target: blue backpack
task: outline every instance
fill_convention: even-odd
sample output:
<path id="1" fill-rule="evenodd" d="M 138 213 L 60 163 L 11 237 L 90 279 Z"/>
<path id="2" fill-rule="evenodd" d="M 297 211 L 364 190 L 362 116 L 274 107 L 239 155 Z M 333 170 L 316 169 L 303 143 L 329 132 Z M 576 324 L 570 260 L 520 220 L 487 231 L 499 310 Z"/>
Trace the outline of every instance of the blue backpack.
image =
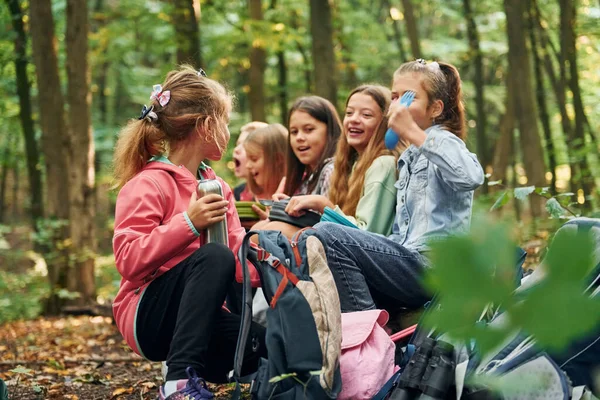
<path id="1" fill-rule="evenodd" d="M 335 399 L 341 390 L 341 377 L 339 367 L 339 360 L 341 352 L 341 316 L 339 298 L 333 277 L 327 265 L 325 250 L 314 229 L 300 230 L 290 241 L 279 231 L 251 231 L 246 234 L 239 253 L 244 272 L 242 318 L 234 363 L 233 378 L 238 384 L 235 392 L 239 393 L 239 383 L 250 380 L 240 376 L 245 346 L 249 332 L 252 315 L 252 297 L 247 260 L 251 261 L 259 273 L 264 294 L 268 304 L 267 317 L 266 343 L 269 360 L 261 359 L 257 373 L 252 378 L 251 394 L 253 399 Z M 259 248 L 250 247 L 250 236 L 258 235 Z"/>

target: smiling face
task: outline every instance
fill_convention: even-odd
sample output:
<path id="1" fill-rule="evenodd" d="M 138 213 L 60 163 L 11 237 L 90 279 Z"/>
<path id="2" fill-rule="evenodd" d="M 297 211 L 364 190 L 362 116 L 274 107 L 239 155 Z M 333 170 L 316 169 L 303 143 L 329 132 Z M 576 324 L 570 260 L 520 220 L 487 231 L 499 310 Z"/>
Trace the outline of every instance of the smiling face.
<path id="1" fill-rule="evenodd" d="M 265 163 L 265 159 L 264 152 L 259 148 L 253 147 L 250 149 L 246 149 L 246 155 L 247 159 L 246 163 L 247 173 L 249 178 L 253 179 L 257 186 L 264 189 L 266 182 Z"/>
<path id="2" fill-rule="evenodd" d="M 415 92 L 415 96 L 413 101 L 408 109 L 416 124 L 423 130 L 432 126 L 434 119 L 440 116 L 443 109 L 443 104 L 441 100 L 436 100 L 430 103 L 429 97 L 423 85 L 420 74 L 414 73 L 404 73 L 395 75 L 393 80 L 392 89 L 392 101 L 397 101 L 403 94 L 409 90 Z"/>
<path id="3" fill-rule="evenodd" d="M 236 142 L 236 146 L 233 151 L 233 158 L 235 165 L 234 173 L 237 178 L 245 178 L 248 174 L 246 166 L 247 158 L 246 152 L 243 143 L 248 135 L 248 131 L 241 131 Z"/>
<path id="4" fill-rule="evenodd" d="M 306 112 L 299 110 L 295 110 L 291 115 L 289 121 L 289 127 L 290 143 L 292 150 L 301 163 L 310 167 L 313 171 L 316 169 L 322 154 L 326 147 L 327 135 L 327 124 L 316 119 Z"/>
<path id="5" fill-rule="evenodd" d="M 344 133 L 346 136 L 348 144 L 356 150 L 360 154 L 365 150 L 378 127 L 383 117 L 382 110 L 375 100 L 368 94 L 361 92 L 356 92 L 348 101 L 343 122 Z"/>

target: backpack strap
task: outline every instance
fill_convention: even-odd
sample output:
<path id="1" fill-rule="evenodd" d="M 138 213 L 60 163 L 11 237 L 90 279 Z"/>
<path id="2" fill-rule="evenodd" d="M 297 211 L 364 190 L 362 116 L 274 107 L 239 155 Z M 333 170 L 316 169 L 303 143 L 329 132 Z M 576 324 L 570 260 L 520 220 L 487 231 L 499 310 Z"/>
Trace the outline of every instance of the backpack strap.
<path id="1" fill-rule="evenodd" d="M 238 339 L 236 346 L 236 350 L 234 358 L 234 366 L 232 378 L 236 383 L 236 388 L 231 399 L 238 399 L 241 393 L 240 383 L 245 381 L 241 376 L 241 372 L 244 359 L 245 348 L 251 325 L 252 319 L 252 292 L 248 262 L 248 257 L 252 261 L 257 259 L 255 250 L 250 248 L 250 237 L 259 233 L 255 231 L 249 231 L 244 237 L 238 254 L 238 258 L 242 267 L 243 276 L 242 289 L 242 305 L 241 320 Z"/>

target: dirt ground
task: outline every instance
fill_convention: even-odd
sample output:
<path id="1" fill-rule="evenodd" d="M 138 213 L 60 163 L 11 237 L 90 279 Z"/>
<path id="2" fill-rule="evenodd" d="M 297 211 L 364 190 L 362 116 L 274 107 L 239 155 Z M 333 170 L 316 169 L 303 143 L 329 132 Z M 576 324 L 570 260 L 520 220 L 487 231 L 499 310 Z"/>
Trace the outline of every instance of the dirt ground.
<path id="1" fill-rule="evenodd" d="M 147 361 L 136 355 L 127 347 L 110 318 L 82 316 L 13 322 L 0 326 L 0 377 L 8 384 L 9 400 L 65 399 L 97 400 L 104 399 L 119 400 L 132 399 L 157 399 L 158 387 L 161 383 L 161 364 Z M 210 386 L 217 399 L 226 399 L 232 389 L 230 385 Z"/>

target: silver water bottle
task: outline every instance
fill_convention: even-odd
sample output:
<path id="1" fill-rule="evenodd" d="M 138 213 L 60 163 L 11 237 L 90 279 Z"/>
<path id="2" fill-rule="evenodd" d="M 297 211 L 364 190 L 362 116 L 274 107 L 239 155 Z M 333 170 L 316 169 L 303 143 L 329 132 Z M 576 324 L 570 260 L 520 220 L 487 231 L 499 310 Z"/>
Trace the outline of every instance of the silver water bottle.
<path id="1" fill-rule="evenodd" d="M 222 244 L 228 246 L 228 238 L 227 219 L 225 219 L 208 227 L 206 230 L 206 242 L 213 242 Z M 200 180 L 197 187 L 197 196 L 200 198 L 208 194 L 217 194 L 223 197 L 223 192 L 221 184 L 218 180 L 214 179 L 208 180 Z"/>

